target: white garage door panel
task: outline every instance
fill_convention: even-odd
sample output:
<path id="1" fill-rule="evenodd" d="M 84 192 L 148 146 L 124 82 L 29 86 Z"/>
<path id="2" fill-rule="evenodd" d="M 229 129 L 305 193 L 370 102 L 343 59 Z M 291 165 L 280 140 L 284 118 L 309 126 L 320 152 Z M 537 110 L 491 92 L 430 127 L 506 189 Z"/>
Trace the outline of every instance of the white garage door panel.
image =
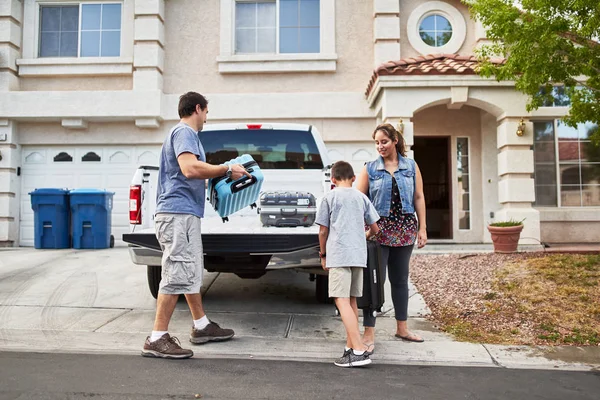
<path id="1" fill-rule="evenodd" d="M 373 160 L 378 157 L 374 142 L 371 141 L 367 142 L 336 142 L 326 143 L 329 157 L 332 162 L 343 160 L 349 162 L 352 166 L 356 175 L 363 169 L 365 162 Z"/>
<path id="2" fill-rule="evenodd" d="M 34 222 L 29 193 L 37 188 L 95 188 L 114 192 L 111 230 L 118 244 L 122 244 L 121 240 L 122 234 L 129 232 L 129 186 L 136 168 L 140 165 L 158 165 L 160 146 L 106 146 L 102 147 L 94 146 L 61 146 L 43 148 L 30 146 L 23 148 L 20 236 L 20 246 L 34 246 Z M 55 161 L 55 157 L 61 153 L 66 153 L 67 158 L 71 157 L 72 161 L 61 162 Z"/>

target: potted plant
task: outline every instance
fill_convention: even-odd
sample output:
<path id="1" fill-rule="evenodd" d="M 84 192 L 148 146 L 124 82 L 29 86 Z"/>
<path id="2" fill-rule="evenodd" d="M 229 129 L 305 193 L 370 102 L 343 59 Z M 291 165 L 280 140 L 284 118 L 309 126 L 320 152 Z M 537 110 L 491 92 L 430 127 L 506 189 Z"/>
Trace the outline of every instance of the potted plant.
<path id="1" fill-rule="evenodd" d="M 491 234 L 495 252 L 502 253 L 509 253 L 516 252 L 521 232 L 523 228 L 523 220 L 512 220 L 493 222 L 488 225 L 488 229 Z"/>

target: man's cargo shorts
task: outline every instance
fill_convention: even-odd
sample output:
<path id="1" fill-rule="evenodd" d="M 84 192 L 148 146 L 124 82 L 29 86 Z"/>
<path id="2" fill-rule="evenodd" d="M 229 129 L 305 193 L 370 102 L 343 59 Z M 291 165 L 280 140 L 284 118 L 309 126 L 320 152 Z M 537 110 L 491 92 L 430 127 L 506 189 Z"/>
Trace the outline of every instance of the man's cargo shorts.
<path id="1" fill-rule="evenodd" d="M 162 262 L 162 275 L 158 293 L 167 294 L 199 294 L 203 279 L 203 251 L 201 233 L 201 219 L 193 215 L 187 214 L 180 214 L 160 213 L 155 216 L 155 230 L 158 241 L 163 251 Z"/>

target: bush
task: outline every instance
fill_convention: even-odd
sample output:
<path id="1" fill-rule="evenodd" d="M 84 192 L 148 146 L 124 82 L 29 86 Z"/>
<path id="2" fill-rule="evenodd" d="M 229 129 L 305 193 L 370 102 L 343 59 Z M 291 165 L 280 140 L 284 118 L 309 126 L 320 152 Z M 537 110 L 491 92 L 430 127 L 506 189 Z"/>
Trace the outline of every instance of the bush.
<path id="1" fill-rule="evenodd" d="M 505 221 L 501 221 L 490 223 L 489 226 L 496 227 L 508 227 L 519 226 L 523 225 L 523 223 L 524 219 L 519 221 L 518 220 L 510 219 L 512 220 Z"/>

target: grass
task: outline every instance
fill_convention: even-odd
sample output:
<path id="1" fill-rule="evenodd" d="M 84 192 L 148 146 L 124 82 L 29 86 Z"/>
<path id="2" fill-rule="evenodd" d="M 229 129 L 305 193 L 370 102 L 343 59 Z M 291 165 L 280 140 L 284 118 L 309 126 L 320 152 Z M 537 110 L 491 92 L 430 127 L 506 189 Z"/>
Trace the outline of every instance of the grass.
<path id="1" fill-rule="evenodd" d="M 511 227 L 523 225 L 523 220 L 518 220 L 510 219 L 512 220 L 494 222 L 489 224 L 490 226 L 495 227 Z"/>
<path id="2" fill-rule="evenodd" d="M 435 317 L 442 324 L 442 329 L 452 334 L 459 340 L 474 342 L 509 344 L 584 345 L 600 345 L 600 255 L 551 255 L 529 258 L 519 262 L 506 264 L 496 271 L 491 291 L 481 295 L 481 308 L 478 312 L 461 315 L 459 310 L 448 307 L 442 309 Z"/>

